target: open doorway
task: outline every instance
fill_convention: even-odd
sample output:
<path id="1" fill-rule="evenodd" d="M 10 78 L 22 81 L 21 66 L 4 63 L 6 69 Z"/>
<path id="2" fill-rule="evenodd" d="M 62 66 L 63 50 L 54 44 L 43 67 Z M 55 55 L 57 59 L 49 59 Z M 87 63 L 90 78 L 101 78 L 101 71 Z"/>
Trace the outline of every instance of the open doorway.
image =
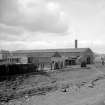
<path id="1" fill-rule="evenodd" d="M 69 59 L 71 60 L 68 59 L 66 60 L 65 61 L 65 66 L 75 65 L 76 64 L 76 60 L 74 59 Z"/>
<path id="2" fill-rule="evenodd" d="M 87 58 L 87 64 L 91 64 L 91 59 L 89 55 Z"/>

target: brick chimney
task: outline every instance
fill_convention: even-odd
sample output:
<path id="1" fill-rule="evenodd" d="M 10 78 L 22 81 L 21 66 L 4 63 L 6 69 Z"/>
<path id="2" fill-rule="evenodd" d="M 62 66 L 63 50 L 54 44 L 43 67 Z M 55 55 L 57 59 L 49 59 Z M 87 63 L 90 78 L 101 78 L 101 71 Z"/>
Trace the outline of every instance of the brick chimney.
<path id="1" fill-rule="evenodd" d="M 78 48 L 78 40 L 75 40 L 75 48 Z"/>

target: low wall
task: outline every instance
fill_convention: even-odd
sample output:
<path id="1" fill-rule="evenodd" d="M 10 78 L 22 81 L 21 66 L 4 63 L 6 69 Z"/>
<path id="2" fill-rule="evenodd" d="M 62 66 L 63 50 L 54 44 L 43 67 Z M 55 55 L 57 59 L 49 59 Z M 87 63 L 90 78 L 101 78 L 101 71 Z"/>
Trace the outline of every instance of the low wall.
<path id="1" fill-rule="evenodd" d="M 23 74 L 32 72 L 36 72 L 37 70 L 37 66 L 33 64 L 15 64 L 7 65 L 3 64 L 5 65 L 0 65 L 0 76 L 6 76 L 19 74 Z"/>

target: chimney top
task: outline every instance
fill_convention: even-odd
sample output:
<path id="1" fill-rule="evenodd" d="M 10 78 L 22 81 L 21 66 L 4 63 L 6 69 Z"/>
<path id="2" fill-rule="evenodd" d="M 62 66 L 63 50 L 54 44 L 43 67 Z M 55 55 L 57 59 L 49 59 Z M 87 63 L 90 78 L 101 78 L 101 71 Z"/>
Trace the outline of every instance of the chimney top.
<path id="1" fill-rule="evenodd" d="M 78 48 L 78 40 L 76 38 L 75 43 L 75 48 Z"/>

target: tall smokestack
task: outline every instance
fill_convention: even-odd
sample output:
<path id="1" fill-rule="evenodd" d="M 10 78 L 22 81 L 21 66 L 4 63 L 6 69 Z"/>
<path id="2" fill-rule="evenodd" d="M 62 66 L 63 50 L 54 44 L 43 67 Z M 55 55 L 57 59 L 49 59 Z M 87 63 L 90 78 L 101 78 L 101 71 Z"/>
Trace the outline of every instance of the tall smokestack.
<path id="1" fill-rule="evenodd" d="M 78 42 L 79 41 L 75 40 L 75 48 L 78 48 Z"/>

